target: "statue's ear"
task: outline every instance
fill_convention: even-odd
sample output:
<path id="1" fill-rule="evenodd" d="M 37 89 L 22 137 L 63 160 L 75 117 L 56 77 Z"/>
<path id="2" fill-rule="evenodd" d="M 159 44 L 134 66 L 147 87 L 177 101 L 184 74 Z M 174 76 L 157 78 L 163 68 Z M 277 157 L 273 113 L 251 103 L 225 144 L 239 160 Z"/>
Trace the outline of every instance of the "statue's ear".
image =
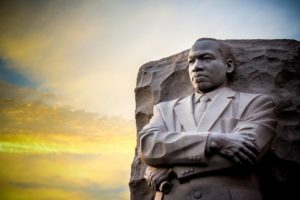
<path id="1" fill-rule="evenodd" d="M 233 72 L 235 67 L 234 64 L 233 60 L 230 58 L 229 57 L 226 61 L 226 63 L 227 67 L 226 72 L 230 74 L 231 73 Z"/>

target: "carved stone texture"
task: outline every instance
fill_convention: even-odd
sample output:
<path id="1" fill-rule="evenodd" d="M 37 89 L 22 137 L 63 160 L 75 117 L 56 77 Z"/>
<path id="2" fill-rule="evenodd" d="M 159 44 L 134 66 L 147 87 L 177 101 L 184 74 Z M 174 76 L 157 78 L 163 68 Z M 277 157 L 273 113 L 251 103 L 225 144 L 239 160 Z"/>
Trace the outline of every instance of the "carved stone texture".
<path id="1" fill-rule="evenodd" d="M 295 40 L 224 40 L 232 49 L 236 64 L 235 75 L 230 85 L 233 89 L 247 92 L 264 93 L 272 96 L 276 105 L 278 121 L 277 134 L 270 151 L 262 163 L 259 169 L 262 176 L 262 188 L 266 199 L 295 199 L 292 195 L 300 196 L 296 190 L 297 183 L 300 179 L 300 67 L 300 42 Z M 135 92 L 136 104 L 136 124 L 138 132 L 148 122 L 152 115 L 153 105 L 163 101 L 165 101 L 188 95 L 193 91 L 187 70 L 188 66 L 187 60 L 188 50 L 157 61 L 150 62 L 141 66 L 138 74 Z M 143 179 L 145 166 L 139 159 L 136 152 L 132 165 L 132 169 L 130 182 L 131 200 L 148 200 L 153 199 L 154 194 L 146 185 Z"/>

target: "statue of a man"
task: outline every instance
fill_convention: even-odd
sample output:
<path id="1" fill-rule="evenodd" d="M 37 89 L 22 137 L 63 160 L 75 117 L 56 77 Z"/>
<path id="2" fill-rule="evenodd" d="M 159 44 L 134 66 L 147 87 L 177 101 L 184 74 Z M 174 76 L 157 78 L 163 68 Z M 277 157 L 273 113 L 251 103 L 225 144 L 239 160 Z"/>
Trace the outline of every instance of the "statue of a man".
<path id="1" fill-rule="evenodd" d="M 173 200 L 198 199 L 217 200 L 262 200 L 258 178 L 255 172 L 257 163 L 269 147 L 271 141 L 275 134 L 274 103 L 267 95 L 244 93 L 232 90 L 227 86 L 228 80 L 234 71 L 234 61 L 229 47 L 220 41 L 212 38 L 201 38 L 194 43 L 190 50 L 188 59 L 190 79 L 194 89 L 194 93 L 187 97 L 159 103 L 154 106 L 153 116 L 150 121 L 139 133 L 139 155 L 143 162 L 148 166 L 145 175 L 149 186 L 156 190 L 156 199 Z"/>

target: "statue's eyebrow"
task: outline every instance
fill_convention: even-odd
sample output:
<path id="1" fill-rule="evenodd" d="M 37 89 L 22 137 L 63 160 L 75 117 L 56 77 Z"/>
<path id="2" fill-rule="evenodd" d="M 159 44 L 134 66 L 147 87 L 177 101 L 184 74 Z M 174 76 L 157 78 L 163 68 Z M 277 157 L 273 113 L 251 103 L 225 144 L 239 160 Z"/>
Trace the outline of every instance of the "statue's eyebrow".
<path id="1" fill-rule="evenodd" d="M 205 52 L 201 53 L 196 53 L 193 55 L 189 55 L 188 57 L 189 61 L 190 59 L 194 59 L 198 57 L 202 58 L 203 57 L 206 55 L 213 56 L 214 56 L 212 53 L 208 52 Z"/>

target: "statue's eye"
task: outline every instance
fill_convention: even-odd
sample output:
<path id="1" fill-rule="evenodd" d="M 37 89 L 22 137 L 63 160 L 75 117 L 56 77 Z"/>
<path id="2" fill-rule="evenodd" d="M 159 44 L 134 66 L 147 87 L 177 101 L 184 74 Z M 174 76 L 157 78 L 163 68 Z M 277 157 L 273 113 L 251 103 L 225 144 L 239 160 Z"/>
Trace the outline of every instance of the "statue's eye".
<path id="1" fill-rule="evenodd" d="M 191 64 L 195 62 L 195 59 L 193 58 L 191 59 L 190 60 L 189 58 L 188 63 Z"/>
<path id="2" fill-rule="evenodd" d="M 208 61 L 213 59 L 213 57 L 209 55 L 205 55 L 205 57 L 204 55 L 202 59 Z"/>

